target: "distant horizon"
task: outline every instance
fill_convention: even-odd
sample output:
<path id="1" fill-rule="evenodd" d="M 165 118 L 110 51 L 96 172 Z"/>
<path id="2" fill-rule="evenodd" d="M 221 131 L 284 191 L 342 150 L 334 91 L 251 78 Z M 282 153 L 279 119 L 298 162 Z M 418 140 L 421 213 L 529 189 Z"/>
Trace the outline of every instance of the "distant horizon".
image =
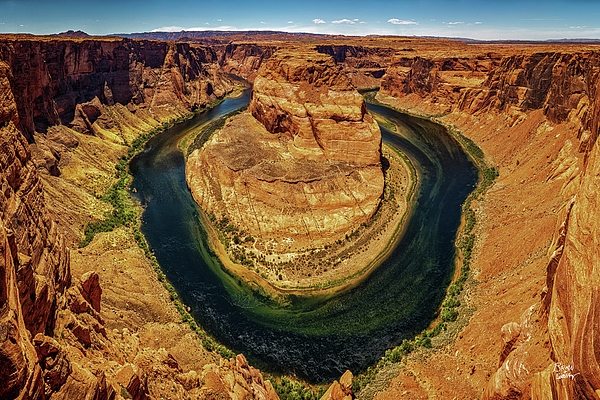
<path id="1" fill-rule="evenodd" d="M 193 31 L 267 31 L 354 36 L 404 36 L 458 38 L 482 41 L 527 41 L 600 40 L 600 1 L 588 0 L 550 0 L 546 1 L 516 0 L 492 0 L 484 2 L 476 0 L 400 0 L 396 1 L 372 0 L 368 2 L 354 0 L 325 2 L 317 0 L 286 2 L 271 0 L 248 2 L 237 0 L 216 3 L 204 1 L 174 0 L 167 2 L 156 0 L 106 0 L 102 2 L 65 0 L 48 1 L 42 0 L 0 0 L 0 33 L 47 35 L 80 30 L 93 36 L 124 35 L 138 33 Z"/>
<path id="2" fill-rule="evenodd" d="M 424 35 L 375 34 L 357 35 L 338 34 L 303 32 L 295 32 L 279 31 L 267 29 L 261 30 L 256 29 L 244 30 L 216 30 L 212 29 L 196 30 L 164 31 L 155 30 L 143 32 L 121 33 L 114 33 L 95 35 L 79 30 L 70 30 L 54 33 L 44 34 L 40 34 L 21 32 L 0 32 L 0 35 L 18 35 L 47 37 L 49 36 L 78 37 L 78 33 L 84 34 L 91 38 L 98 37 L 111 37 L 136 38 L 147 35 L 173 35 L 198 32 L 211 33 L 231 33 L 233 37 L 234 34 L 255 33 L 301 35 L 327 36 L 368 38 L 369 37 L 390 37 L 422 39 L 436 39 L 462 41 L 466 42 L 497 43 L 538 43 L 542 44 L 559 43 L 571 44 L 580 43 L 600 44 L 600 38 L 563 38 L 541 39 L 477 39 L 466 37 L 456 37 Z M 71 36 L 67 35 L 70 33 L 74 34 Z M 186 36 L 181 36 L 181 38 L 186 38 Z"/>

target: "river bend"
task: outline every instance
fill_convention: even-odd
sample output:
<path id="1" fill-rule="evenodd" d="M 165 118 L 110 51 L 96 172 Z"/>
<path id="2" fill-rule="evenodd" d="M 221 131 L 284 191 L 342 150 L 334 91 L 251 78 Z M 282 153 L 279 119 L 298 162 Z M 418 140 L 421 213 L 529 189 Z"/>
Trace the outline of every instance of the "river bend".
<path id="1" fill-rule="evenodd" d="M 148 142 L 144 151 L 132 160 L 130 166 L 133 176 L 132 193 L 143 204 L 142 229 L 162 269 L 198 323 L 221 342 L 236 351 L 244 353 L 252 363 L 267 371 L 293 373 L 313 382 L 326 382 L 338 378 L 348 368 L 356 374 L 377 361 L 385 351 L 428 326 L 439 307 L 454 270 L 454 241 L 461 217 L 461 205 L 477 183 L 477 170 L 458 143 L 442 127 L 431 122 L 399 113 L 382 106 L 368 105 L 369 109 L 382 115 L 402 127 L 401 134 L 395 134 L 382 128 L 383 140 L 398 148 L 410 158 L 418 170 L 420 181 L 414 212 L 402 239 L 386 260 L 359 286 L 333 298 L 296 298 L 288 308 L 279 308 L 247 291 L 233 278 L 224 273 L 206 245 L 204 232 L 198 217 L 199 211 L 186 186 L 184 156 L 177 147 L 180 139 L 207 122 L 246 105 L 250 97 L 248 91 L 242 97 L 226 100 L 217 107 L 161 133 Z"/>

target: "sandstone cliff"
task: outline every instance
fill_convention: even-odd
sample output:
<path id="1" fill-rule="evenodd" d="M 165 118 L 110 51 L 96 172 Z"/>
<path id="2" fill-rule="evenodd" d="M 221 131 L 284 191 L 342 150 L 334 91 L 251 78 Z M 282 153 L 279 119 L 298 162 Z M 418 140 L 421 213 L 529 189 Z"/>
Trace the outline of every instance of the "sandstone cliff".
<path id="1" fill-rule="evenodd" d="M 230 119 L 222 130 L 213 136 L 205 146 L 190 155 L 187 166 L 188 183 L 197 202 L 218 221 L 227 220 L 234 226 L 257 239 L 264 246 L 280 247 L 278 253 L 286 243 L 297 249 L 315 248 L 333 242 L 370 219 L 379 206 L 383 190 L 383 175 L 381 167 L 381 135 L 377 125 L 367 112 L 361 95 L 357 93 L 331 57 L 313 52 L 278 52 L 264 63 L 255 82 L 249 111 Z"/>
<path id="2" fill-rule="evenodd" d="M 59 298 L 70 284 L 69 253 L 52 215 L 45 209 L 42 185 L 31 158 L 31 153 L 24 137 L 14 125 L 18 122 L 17 107 L 9 84 L 10 68 L 0 60 L 0 183 L 2 190 L 0 197 L 0 308 L 0 330 L 2 339 L 0 347 L 1 377 L 0 397 L 9 398 L 24 395 L 34 397 L 43 391 L 42 375 L 31 339 L 36 334 L 52 334 Z"/>
<path id="3" fill-rule="evenodd" d="M 109 206 L 97 199 L 114 181 L 114 166 L 133 140 L 166 122 L 204 106 L 232 89 L 231 80 L 221 73 L 215 52 L 197 45 L 111 39 L 66 40 L 8 37 L 0 41 L 0 255 L 0 398 L 168 398 L 224 396 L 228 398 L 250 397 L 276 399 L 272 386 L 241 357 L 227 362 L 203 348 L 201 339 L 185 324 L 169 300 L 169 294 L 156 279 L 153 268 L 127 228 L 104 234 L 83 250 L 68 250 L 79 242 L 84 224 L 92 218 L 102 218 Z"/>
<path id="4" fill-rule="evenodd" d="M 262 64 L 277 51 L 281 44 L 251 43 L 231 43 L 224 46 L 215 46 L 214 48 L 218 55 L 219 59 L 219 63 L 223 71 L 243 78 L 253 83 Z"/>
<path id="5" fill-rule="evenodd" d="M 96 198 L 113 183 L 114 163 L 137 136 L 207 103 L 231 89 L 231 81 L 221 70 L 255 80 L 257 70 L 285 43 L 217 45 L 213 47 L 138 40 L 4 38 L 0 42 L 0 318 L 0 397 L 72 398 L 77 397 L 112 398 L 127 394 L 135 398 L 158 397 L 274 396 L 267 383 L 241 358 L 223 363 L 213 354 L 207 353 L 167 300 L 169 296 L 153 277 L 153 270 L 127 230 L 101 235 L 89 247 L 69 254 L 68 247 L 79 240 L 83 225 L 92 218 L 101 218 L 108 207 Z M 415 112 L 438 115 L 443 123 L 457 127 L 478 143 L 501 171 L 495 187 L 476 206 L 478 240 L 472 265 L 479 286 L 467 290 L 466 303 L 477 308 L 454 344 L 423 361 L 407 360 L 407 369 L 377 399 L 405 396 L 424 398 L 480 397 L 484 387 L 486 398 L 595 398 L 600 387 L 597 344 L 598 208 L 597 180 L 599 169 L 597 88 L 599 53 L 579 48 L 544 46 L 474 46 L 434 40 L 368 38 L 351 43 L 321 44 L 315 47 L 341 64 L 355 86 L 375 86 L 380 80 L 385 100 Z M 263 96 L 254 98 L 253 110 L 276 117 L 268 129 L 247 114 L 230 122 L 230 128 L 255 126 L 257 137 L 230 131 L 224 139 L 281 146 L 308 168 L 272 168 L 280 182 L 310 181 L 308 195 L 318 198 L 329 191 L 313 182 L 314 164 L 320 159 L 339 158 L 338 137 L 311 138 L 304 114 L 327 111 L 316 101 L 304 108 L 304 98 L 320 98 L 323 88 L 287 84 L 283 76 L 319 77 L 299 71 L 271 73 L 278 86 L 262 81 Z M 345 180 L 332 180 L 350 199 L 367 176 L 373 149 L 367 146 L 354 154 L 363 161 L 362 177 L 340 167 Z M 222 162 L 235 168 L 217 178 L 231 181 L 232 188 L 240 168 L 257 161 L 261 149 L 269 160 L 272 149 L 257 148 Z M 342 89 L 333 95 L 343 99 L 329 124 L 341 124 L 340 116 L 356 119 L 362 108 Z M 254 168 L 253 185 L 271 170 Z M 326 82 L 345 88 L 345 79 L 328 76 Z M 284 193 L 301 202 L 286 186 L 278 186 L 275 195 Z M 264 186 L 253 186 L 259 195 L 274 197 Z M 303 101 L 286 102 L 286 90 Z M 343 384 L 330 390 L 345 397 Z M 332 178 L 331 170 L 322 169 L 320 177 Z M 249 193 L 240 185 L 235 193 Z"/>
<path id="6" fill-rule="evenodd" d="M 261 41 L 247 42 L 243 41 L 226 44 L 217 44 L 211 46 L 218 55 L 219 63 L 223 71 L 253 82 L 262 64 L 268 60 L 277 50 L 300 46 L 306 49 L 313 49 L 320 53 L 330 55 L 343 70 L 354 86 L 360 89 L 378 87 L 386 70 L 390 65 L 396 51 L 392 44 L 372 42 L 363 43 L 361 40 L 356 43 L 349 44 L 338 41 L 334 44 L 298 44 L 279 40 L 281 41 Z"/>
<path id="7" fill-rule="evenodd" d="M 3 41 L 0 47 L 0 58 L 10 66 L 12 73 L 11 86 L 16 99 L 20 127 L 29 141 L 33 141 L 33 132 L 46 132 L 48 127 L 61 124 L 76 128 L 80 132 L 94 134 L 89 126 L 102 116 L 97 104 L 85 105 L 97 98 L 102 105 L 122 104 L 150 108 L 153 115 L 165 117 L 176 112 L 185 112 L 203 105 L 215 96 L 221 96 L 229 89 L 224 78 L 214 79 L 217 65 L 216 54 L 209 47 L 161 42 L 105 39 L 107 40 L 52 40 Z M 110 121 L 105 121 L 105 126 L 110 125 Z"/>
<path id="8" fill-rule="evenodd" d="M 462 82 L 464 67 L 453 65 L 444 78 L 439 59 L 415 59 L 402 69 L 395 65 L 389 69 L 382 83 L 382 92 L 396 98 L 381 96 L 399 106 L 421 112 L 447 115 L 441 120 L 459 127 L 477 142 L 500 167 L 499 183 L 479 206 L 478 217 L 483 220 L 478 261 L 480 287 L 509 300 L 513 307 L 507 308 L 503 302 L 488 301 L 485 307 L 495 309 L 495 318 L 506 318 L 502 323 L 499 368 L 492 373 L 483 398 L 596 398 L 600 386 L 596 344 L 598 300 L 596 296 L 598 253 L 597 239 L 598 217 L 597 177 L 598 173 L 598 110 L 597 106 L 598 68 L 598 53 L 593 51 L 531 52 L 504 57 L 499 63 L 497 56 L 491 56 L 478 81 Z M 468 341 L 478 337 L 480 328 L 468 326 L 456 345 L 457 351 L 473 354 L 473 347 L 469 350 Z M 542 295 L 528 303 L 522 294 L 532 290 Z M 473 317 L 476 321 L 489 313 L 481 311 Z M 478 70 L 471 65 L 469 75 L 476 75 Z M 523 276 L 530 276 L 530 285 L 523 283 Z M 511 210 L 515 204 L 520 209 L 515 215 Z M 510 231 L 510 240 L 501 239 Z M 533 192 L 539 200 L 531 201 Z"/>

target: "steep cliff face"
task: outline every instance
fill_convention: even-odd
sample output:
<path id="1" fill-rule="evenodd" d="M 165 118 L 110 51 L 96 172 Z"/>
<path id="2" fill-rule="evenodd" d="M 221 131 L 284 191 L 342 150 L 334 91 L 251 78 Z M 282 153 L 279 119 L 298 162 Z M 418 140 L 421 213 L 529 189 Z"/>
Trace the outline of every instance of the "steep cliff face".
<path id="1" fill-rule="evenodd" d="M 82 226 L 92 217 L 101 219 L 108 208 L 96 198 L 114 181 L 114 165 L 134 139 L 223 95 L 232 88 L 231 82 L 219 69 L 216 54 L 207 48 L 193 45 L 108 39 L 74 41 L 29 38 L 21 40 L 8 38 L 0 43 L 0 247 L 0 398 L 113 398 L 123 396 L 140 399 L 176 394 L 175 398 L 223 396 L 233 398 L 239 394 L 272 399 L 278 398 L 269 383 L 242 358 L 220 365 L 218 356 L 203 349 L 202 342 L 168 301 L 168 293 L 156 280 L 151 266 L 128 230 L 103 235 L 109 246 L 101 241 L 89 246 L 89 255 L 84 258 L 80 249 L 71 263 L 69 248 L 80 240 Z M 145 288 L 150 298 L 137 299 L 131 288 L 140 286 L 139 278 L 133 284 L 122 277 L 124 271 L 130 272 L 139 267 L 137 274 L 148 277 Z M 114 256 L 117 239 L 124 235 L 123 250 L 134 263 L 125 258 L 117 262 Z M 123 322 L 123 313 L 129 311 L 131 301 L 142 311 L 133 311 L 129 320 Z M 179 343 L 185 343 L 186 352 L 177 352 Z M 138 339 L 148 331 L 148 341 Z M 107 269 L 116 271 L 109 279 Z M 114 293 L 116 288 L 126 299 Z"/>
<path id="2" fill-rule="evenodd" d="M 366 110 L 362 96 L 355 91 L 347 77 L 335 64 L 331 58 L 313 53 L 288 53 L 280 52 L 277 57 L 269 58 L 254 83 L 253 96 L 249 109 L 253 116 L 272 134 L 287 134 L 292 141 L 291 151 L 301 158 L 323 161 L 343 161 L 363 165 L 378 165 L 380 161 L 381 136 L 378 127 Z"/>
<path id="3" fill-rule="evenodd" d="M 224 45 L 217 45 L 211 46 L 218 55 L 220 65 L 224 71 L 243 78 L 251 82 L 256 78 L 260 67 L 265 62 L 279 49 L 283 49 L 291 47 L 301 47 L 313 49 L 320 53 L 332 56 L 337 65 L 341 67 L 354 86 L 360 89 L 378 87 L 382 77 L 391 63 L 396 50 L 390 47 L 380 46 L 372 43 L 368 46 L 360 44 L 349 44 L 311 45 L 286 42 L 282 41 L 269 41 L 259 42 L 237 42 Z"/>
<path id="4" fill-rule="evenodd" d="M 381 93 L 398 98 L 415 95 L 421 98 L 427 98 L 437 107 L 437 111 L 446 111 L 454 106 L 458 101 L 463 91 L 467 88 L 474 87 L 479 88 L 488 74 L 498 66 L 501 60 L 501 55 L 490 52 L 469 57 L 451 57 L 429 58 L 418 56 L 410 58 L 404 56 L 395 58 L 381 80 Z"/>
<path id="5" fill-rule="evenodd" d="M 545 275 L 539 275 L 541 300 L 527 307 L 520 317 L 505 321 L 501 331 L 502 345 L 498 369 L 492 374 L 483 398 L 501 399 L 506 398 L 595 398 L 600 388 L 597 337 L 599 299 L 597 295 L 598 233 L 598 136 L 598 117 L 597 94 L 600 81 L 598 53 L 592 51 L 531 52 L 505 57 L 499 63 L 496 56 L 479 84 L 455 85 L 453 91 L 444 93 L 439 64 L 435 59 L 415 61 L 402 72 L 397 65 L 390 68 L 382 84 L 382 91 L 399 99 L 399 105 L 431 113 L 447 112 L 444 121 L 462 127 L 465 133 L 475 139 L 500 166 L 500 187 L 492 191 L 482 207 L 510 209 L 512 196 L 525 206 L 520 213 L 519 230 L 540 223 L 536 236 L 526 239 L 533 244 L 527 252 L 513 261 L 518 267 L 507 265 L 508 249 L 522 247 L 517 245 L 519 233 L 514 232 L 512 240 L 493 239 L 492 235 L 504 235 L 497 225 L 491 224 L 482 240 L 481 254 L 491 253 L 505 245 L 505 256 L 498 260 L 507 272 L 494 274 L 486 270 L 487 258 L 481 257 L 478 264 L 483 282 L 493 276 L 507 277 L 527 273 L 528 265 L 540 264 L 545 260 Z M 556 215 L 555 230 L 540 228 L 545 209 Z M 544 201 L 527 213 L 528 192 L 533 191 Z M 532 259 L 533 249 L 543 243 L 548 255 L 538 263 Z M 476 335 L 477 328 L 467 328 L 465 335 Z M 518 302 L 518 291 L 510 295 L 512 304 Z M 498 308 L 497 315 L 510 313 Z M 500 199 L 496 193 L 504 193 L 505 199 Z M 502 220 L 504 213 L 497 213 L 496 217 Z M 509 226 L 514 223 L 507 218 Z"/>
<path id="6" fill-rule="evenodd" d="M 544 393 L 552 394 L 552 398 L 593 398 L 597 396 L 600 385 L 600 362 L 597 356 L 600 348 L 597 344 L 599 318 L 597 310 L 600 306 L 598 294 L 598 221 L 597 214 L 600 206 L 597 192 L 598 178 L 600 171 L 598 136 L 598 119 L 597 92 L 600 81 L 600 62 L 598 54 L 593 51 L 575 54 L 545 53 L 507 58 L 488 78 L 485 83 L 486 90 L 478 109 L 507 111 L 514 107 L 524 111 L 541 109 L 548 120 L 556 124 L 568 123 L 572 130 L 573 139 L 578 140 L 578 150 L 585 161 L 579 175 L 580 183 L 570 203 L 564 222 L 555 234 L 558 238 L 553 256 L 549 263 L 545 297 L 540 315 L 547 330 L 552 348 L 552 362 L 545 371 L 538 373 L 533 380 L 532 397 Z"/>
<path id="7" fill-rule="evenodd" d="M 381 167 L 381 135 L 376 123 L 366 111 L 364 101 L 331 57 L 313 52 L 279 52 L 264 64 L 255 80 L 253 95 L 249 111 L 233 118 L 202 149 L 190 154 L 187 166 L 187 179 L 196 201 L 219 221 L 224 218 L 264 243 L 293 243 L 296 248 L 313 248 L 335 240 L 369 220 L 379 205 L 383 189 L 383 175 Z"/>
<path id="8" fill-rule="evenodd" d="M 544 385 L 547 390 L 552 389 L 556 398 L 596 398 L 600 392 L 600 345 L 598 341 L 600 322 L 600 252 L 599 248 L 600 226 L 598 215 L 600 200 L 598 189 L 600 173 L 600 146 L 597 142 L 590 153 L 586 170 L 583 175 L 581 187 L 568 219 L 568 229 L 562 255 L 553 278 L 548 328 L 552 345 L 554 365 L 547 367 L 552 372 Z"/>
<path id="9" fill-rule="evenodd" d="M 273 44 L 239 43 L 232 43 L 224 46 L 215 46 L 214 48 L 218 55 L 220 64 L 223 71 L 243 78 L 253 83 L 262 64 L 278 49 L 280 45 Z"/>
<path id="10" fill-rule="evenodd" d="M 541 53 L 528 56 L 517 56 L 505 58 L 497 69 L 488 76 L 482 88 L 466 91 L 460 101 L 460 108 L 474 112 L 488 110 L 508 112 L 513 108 L 525 111 L 542 109 L 548 120 L 554 123 L 561 123 L 569 120 L 578 121 L 577 133 L 581 153 L 589 153 L 598 137 L 598 117 L 600 113 L 596 99 L 599 84 L 600 56 L 594 52 L 585 52 L 581 53 Z"/>
<path id="11" fill-rule="evenodd" d="M 0 334 L 2 341 L 0 348 L 0 379 L 3 383 L 0 392 L 0 397 L 9 398 L 21 395 L 34 397 L 43 391 L 42 375 L 31 339 L 37 333 L 53 333 L 58 300 L 70 283 L 69 254 L 54 218 L 45 208 L 42 187 L 25 138 L 16 128 L 17 106 L 9 86 L 10 70 L 5 63 L 0 62 L 0 185 L 2 189 L 0 196 Z"/>
<path id="12" fill-rule="evenodd" d="M 331 55 L 338 65 L 342 67 L 356 88 L 371 88 L 378 87 L 386 70 L 391 64 L 396 50 L 390 47 L 368 46 L 364 46 L 359 44 L 353 45 L 318 45 L 314 48 L 321 53 Z"/>
<path id="13" fill-rule="evenodd" d="M 184 112 L 200 107 L 230 89 L 225 78 L 214 79 L 218 67 L 216 55 L 211 49 L 196 45 L 161 42 L 106 39 L 77 41 L 67 40 L 55 40 L 5 41 L 0 44 L 0 58 L 10 66 L 12 71 L 11 87 L 16 99 L 20 128 L 31 143 L 35 132 L 46 132 L 48 127 L 61 124 L 76 128 L 79 132 L 90 133 L 89 126 L 102 115 L 101 110 L 85 104 L 97 99 L 101 105 L 130 104 L 149 108 L 160 116 L 172 115 L 176 111 Z"/>

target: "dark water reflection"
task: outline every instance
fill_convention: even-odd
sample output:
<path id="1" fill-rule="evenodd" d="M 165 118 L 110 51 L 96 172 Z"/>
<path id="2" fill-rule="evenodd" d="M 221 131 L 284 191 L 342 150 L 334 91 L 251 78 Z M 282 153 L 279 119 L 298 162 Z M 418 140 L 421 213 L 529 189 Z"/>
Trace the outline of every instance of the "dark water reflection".
<path id="1" fill-rule="evenodd" d="M 198 210 L 186 186 L 183 155 L 177 148 L 177 142 L 191 130 L 212 119 L 219 117 L 247 104 L 249 98 L 247 94 L 240 99 L 229 99 L 216 108 L 170 129 L 150 140 L 145 151 L 131 161 L 131 170 L 134 176 L 132 187 L 145 208 L 142 229 L 164 272 L 200 324 L 220 341 L 236 351 L 245 353 L 252 362 L 269 370 L 295 373 L 314 382 L 323 382 L 338 378 L 348 368 L 356 374 L 379 359 L 387 349 L 425 328 L 434 317 L 453 272 L 454 240 L 459 223 L 462 203 L 477 182 L 477 171 L 460 147 L 440 126 L 377 106 L 368 107 L 405 127 L 401 137 L 383 129 L 384 140 L 405 152 L 417 166 L 422 179 L 413 216 L 410 220 L 404 237 L 388 259 L 358 287 L 331 299 L 296 299 L 289 308 L 278 308 L 264 302 L 239 286 L 236 280 L 223 273 L 203 242 L 203 231 L 198 219 Z"/>

